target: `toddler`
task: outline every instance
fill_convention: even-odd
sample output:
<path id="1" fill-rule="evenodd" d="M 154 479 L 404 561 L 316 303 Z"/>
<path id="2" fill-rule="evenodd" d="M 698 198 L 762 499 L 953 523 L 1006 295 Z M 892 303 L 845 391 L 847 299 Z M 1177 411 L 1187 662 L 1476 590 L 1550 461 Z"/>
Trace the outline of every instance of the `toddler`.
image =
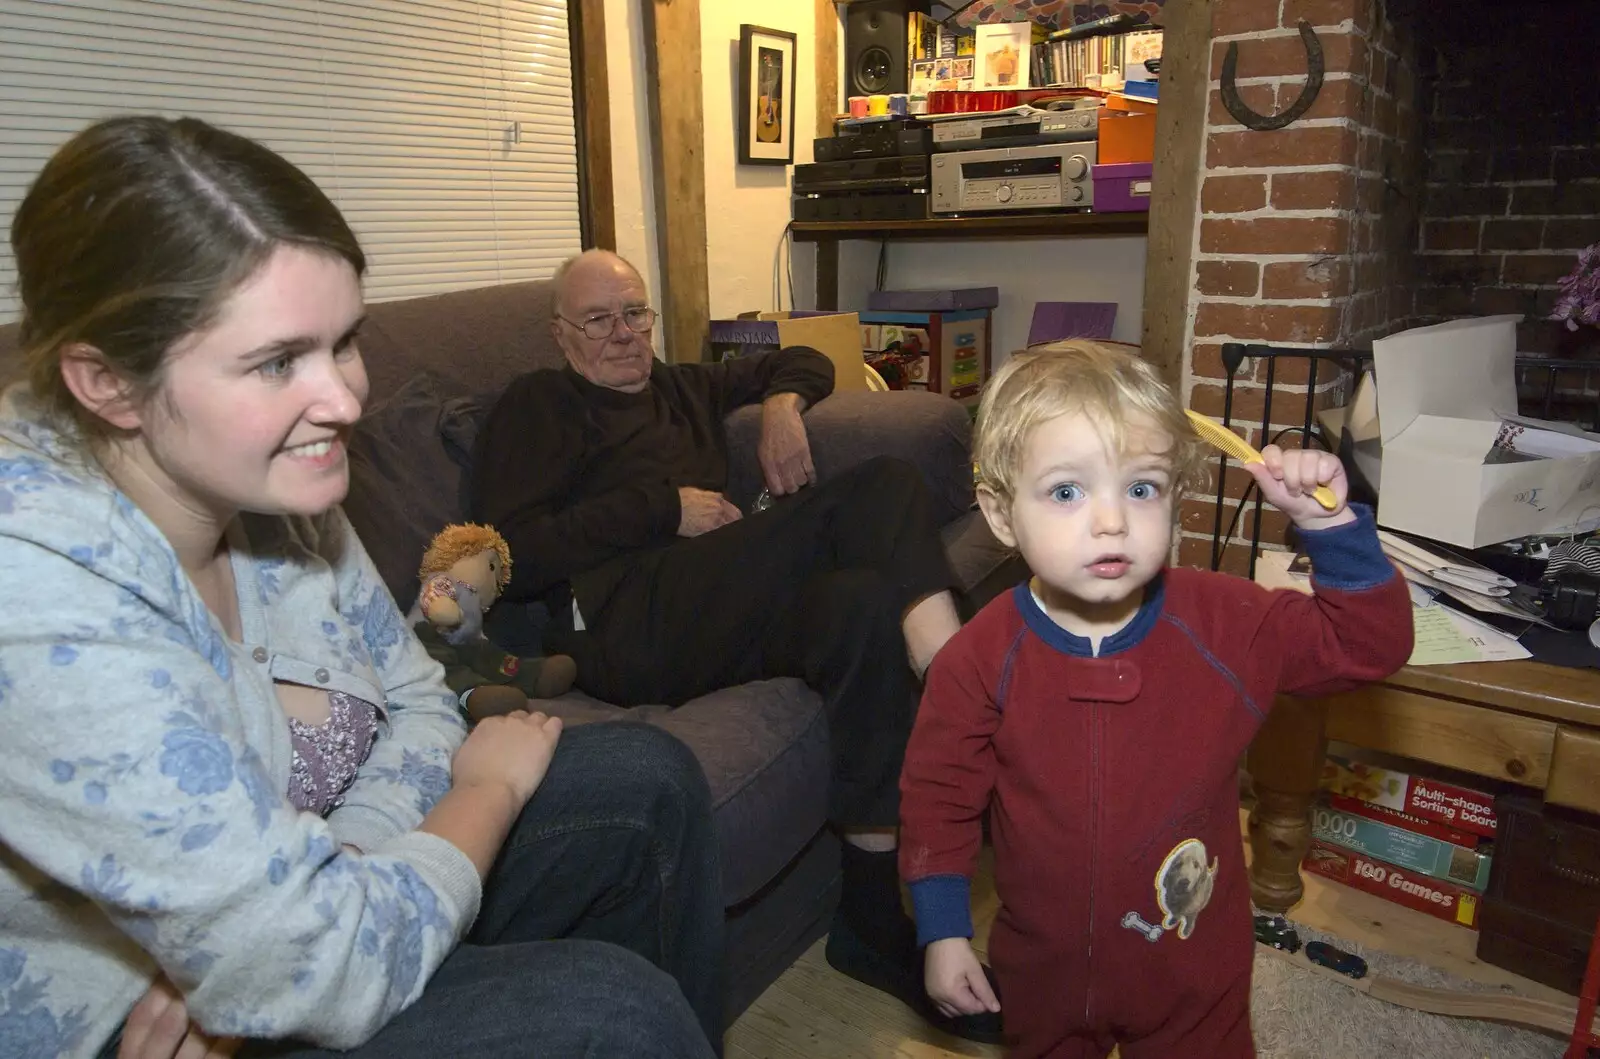
<path id="1" fill-rule="evenodd" d="M 1000 908 L 989 945 L 1014 1059 L 1103 1057 L 1119 1044 L 1124 1059 L 1252 1057 L 1249 1004 L 1254 939 L 1238 818 L 1237 763 L 1279 693 L 1322 696 L 1383 678 L 1407 662 L 1412 644 L 1411 606 L 1402 579 L 1384 556 L 1369 511 L 1350 508 L 1339 460 L 1322 451 L 1264 449 L 1264 465 L 1250 465 L 1264 498 L 1295 521 L 1312 562 L 1314 595 L 1265 589 L 1239 577 L 1169 566 L 1178 498 L 1197 483 L 1208 454 L 1175 396 L 1146 361 L 1111 345 L 1072 341 L 1015 354 L 994 377 L 981 401 L 976 449 L 981 510 L 999 540 L 1020 550 L 1034 577 L 986 605 L 934 658 L 902 773 L 900 869 L 912 892 L 929 996 L 945 1014 L 1000 1010 L 972 948 L 969 890 L 988 811 Z M 1339 503 L 1327 511 L 1309 495 L 1320 484 L 1333 489 Z"/>

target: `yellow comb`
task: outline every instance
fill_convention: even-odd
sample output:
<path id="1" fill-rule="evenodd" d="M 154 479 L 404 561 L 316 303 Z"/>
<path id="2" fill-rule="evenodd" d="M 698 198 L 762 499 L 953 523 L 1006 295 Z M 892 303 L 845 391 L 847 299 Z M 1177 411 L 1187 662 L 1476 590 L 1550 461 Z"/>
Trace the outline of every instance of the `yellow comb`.
<path id="1" fill-rule="evenodd" d="M 1241 463 L 1264 463 L 1260 453 L 1240 437 L 1216 422 L 1192 410 L 1185 410 L 1197 433 L 1205 440 Z M 1319 486 L 1311 495 L 1324 509 L 1333 510 L 1338 502 L 1332 490 L 1326 486 Z"/>

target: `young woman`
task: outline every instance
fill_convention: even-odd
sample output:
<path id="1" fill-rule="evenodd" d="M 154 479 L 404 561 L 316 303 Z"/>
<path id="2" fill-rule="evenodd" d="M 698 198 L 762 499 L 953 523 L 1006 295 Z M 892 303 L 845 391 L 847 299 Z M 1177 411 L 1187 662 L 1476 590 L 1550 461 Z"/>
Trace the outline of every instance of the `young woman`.
<path id="1" fill-rule="evenodd" d="M 338 505 L 347 491 L 346 443 L 368 389 L 359 349 L 364 255 L 337 209 L 300 170 L 261 145 L 194 120 L 128 117 L 96 123 L 62 147 L 40 173 L 12 223 L 29 378 L 0 397 L 0 750 L 0 1053 L 35 1056 L 319 1055 L 322 1047 L 364 1056 L 709 1055 L 721 1032 L 722 912 L 706 785 L 694 758 L 671 737 L 639 725 L 596 725 L 568 732 L 538 712 L 492 718 L 466 734 L 440 670 L 410 633 Z"/>

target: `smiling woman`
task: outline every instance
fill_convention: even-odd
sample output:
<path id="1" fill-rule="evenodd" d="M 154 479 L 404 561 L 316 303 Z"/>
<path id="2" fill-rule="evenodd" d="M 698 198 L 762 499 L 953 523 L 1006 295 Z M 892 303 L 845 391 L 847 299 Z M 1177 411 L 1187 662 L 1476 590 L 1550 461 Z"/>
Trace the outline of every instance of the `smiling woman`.
<path id="1" fill-rule="evenodd" d="M 282 245 L 223 304 L 207 327 L 177 343 L 160 369 L 162 401 L 130 401 L 124 374 L 100 347 L 79 342 L 60 358 L 60 371 L 79 408 L 116 432 L 102 441 L 97 456 L 128 495 L 162 524 L 155 512 L 181 511 L 223 527 L 241 511 L 316 516 L 343 500 L 349 486 L 344 444 L 367 395 L 367 377 L 355 344 L 355 323 L 363 313 L 358 274 L 347 259 L 293 245 Z M 275 336 L 257 346 L 260 336 Z"/>
<path id="2" fill-rule="evenodd" d="M 444 1034 L 471 1055 L 580 1054 L 704 1057 L 721 1031 L 722 911 L 705 778 L 687 749 L 659 730 L 616 724 L 562 734 L 560 720 L 520 710 L 484 720 L 468 734 L 441 670 L 410 631 L 339 506 L 349 485 L 345 443 L 368 391 L 359 344 L 365 257 L 338 209 L 302 171 L 262 145 L 197 120 L 133 116 L 96 123 L 70 140 L 37 175 L 11 228 L 24 314 L 19 332 L 32 377 L 0 394 L 0 729 L 26 735 L 0 744 L 0 1051 L 27 1056 L 162 1059 L 196 1055 L 423 1057 Z"/>

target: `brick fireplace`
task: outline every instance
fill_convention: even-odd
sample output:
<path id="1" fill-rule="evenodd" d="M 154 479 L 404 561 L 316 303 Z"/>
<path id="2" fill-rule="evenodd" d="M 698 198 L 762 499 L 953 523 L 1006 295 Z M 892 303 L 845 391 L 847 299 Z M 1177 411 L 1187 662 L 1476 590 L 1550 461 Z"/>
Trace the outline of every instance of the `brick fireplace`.
<path id="1" fill-rule="evenodd" d="M 1600 89 L 1593 56 L 1600 47 L 1600 0 L 1212 0 L 1211 77 L 1189 311 L 1193 329 L 1185 375 L 1191 407 L 1220 417 L 1223 405 L 1222 343 L 1233 341 L 1357 349 L 1405 327 L 1466 315 L 1523 312 L 1522 351 L 1573 354 L 1562 325 L 1544 322 L 1554 301 L 1554 282 L 1572 267 L 1577 249 L 1600 239 Z M 1324 55 L 1324 85 L 1308 112 L 1275 132 L 1247 129 L 1225 107 L 1219 87 L 1224 54 L 1236 42 L 1238 95 L 1256 113 L 1277 114 L 1300 97 L 1308 59 L 1297 27 L 1303 18 L 1315 29 Z M 1280 361 L 1272 401 L 1274 428 L 1302 423 L 1307 401 L 1317 408 L 1343 403 L 1346 380 L 1322 377 L 1309 393 L 1302 361 Z M 1179 561 L 1194 565 L 1210 563 L 1213 499 L 1194 497 L 1184 501 Z M 1234 418 L 1259 425 L 1265 391 L 1263 366 L 1247 361 L 1236 379 Z M 1262 540 L 1281 542 L 1287 522 L 1276 511 L 1263 509 Z M 1224 568 L 1242 570 L 1246 548 L 1235 544 L 1225 555 Z M 1253 504 L 1242 513 L 1234 540 L 1250 540 Z M 1230 503 L 1242 495 L 1247 476 L 1229 473 Z"/>

